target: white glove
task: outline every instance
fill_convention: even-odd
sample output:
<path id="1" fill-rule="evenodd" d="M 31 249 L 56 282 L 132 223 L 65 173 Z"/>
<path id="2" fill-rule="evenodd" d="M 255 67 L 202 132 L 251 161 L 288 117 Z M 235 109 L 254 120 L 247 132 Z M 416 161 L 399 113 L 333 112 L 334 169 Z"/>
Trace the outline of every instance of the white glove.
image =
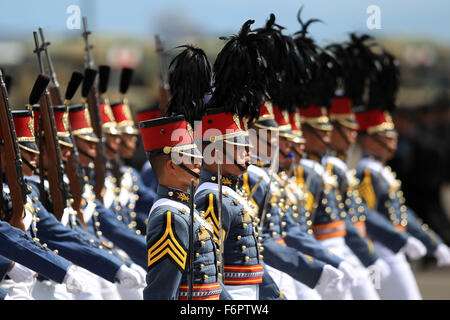
<path id="1" fill-rule="evenodd" d="M 29 281 L 34 275 L 35 273 L 36 272 L 16 262 L 14 262 L 14 264 L 12 268 L 7 274 L 13 281 L 18 282 Z"/>
<path id="2" fill-rule="evenodd" d="M 75 295 L 81 294 L 84 290 L 84 285 L 82 279 L 79 275 L 77 270 L 78 270 L 76 266 L 72 265 L 68 270 L 64 279 L 63 282 L 66 286 L 66 291 Z"/>
<path id="3" fill-rule="evenodd" d="M 342 282 L 343 289 L 346 290 L 346 289 L 356 285 L 357 283 L 357 272 L 353 266 L 349 263 L 345 261 L 343 261 L 339 264 L 338 268 L 344 275 Z"/>
<path id="4" fill-rule="evenodd" d="M 139 288 L 140 286 L 140 277 L 139 273 L 130 268 L 125 265 L 122 265 L 118 271 L 116 276 L 119 280 L 119 282 L 124 288 L 131 289 Z"/>
<path id="5" fill-rule="evenodd" d="M 442 243 L 438 245 L 438 246 L 434 253 L 434 256 L 437 260 L 437 264 L 439 267 L 446 266 L 450 266 L 450 250 L 448 246 Z"/>
<path id="6" fill-rule="evenodd" d="M 143 268 L 138 265 L 134 263 L 132 265 L 131 263 L 130 269 L 134 270 L 135 271 L 139 274 L 140 278 L 140 287 L 145 287 L 146 285 L 146 277 L 147 273 L 146 272 Z"/>
<path id="7" fill-rule="evenodd" d="M 421 241 L 414 237 L 410 236 L 411 237 L 408 237 L 406 245 L 401 249 L 401 250 L 405 252 L 408 257 L 412 260 L 417 260 L 421 258 L 426 254 L 427 250 L 425 246 L 423 245 Z"/>
<path id="8" fill-rule="evenodd" d="M 391 273 L 391 269 L 390 267 L 383 259 L 379 258 L 380 259 L 377 259 L 373 265 L 368 268 L 371 269 L 373 268 L 375 270 L 377 277 L 379 274 L 380 278 L 380 279 L 384 279 L 388 277 Z"/>
<path id="9" fill-rule="evenodd" d="M 326 292 L 333 291 L 341 293 L 343 290 L 342 285 L 342 281 L 344 277 L 344 273 L 330 265 L 326 264 L 323 269 L 320 277 L 315 287 L 315 288 L 321 296 Z"/>

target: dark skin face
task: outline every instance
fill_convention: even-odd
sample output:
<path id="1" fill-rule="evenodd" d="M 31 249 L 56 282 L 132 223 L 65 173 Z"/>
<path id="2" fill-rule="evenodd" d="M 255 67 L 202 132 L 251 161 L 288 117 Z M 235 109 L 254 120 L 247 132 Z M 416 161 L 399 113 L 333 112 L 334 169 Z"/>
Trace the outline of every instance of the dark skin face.
<path id="1" fill-rule="evenodd" d="M 137 141 L 137 137 L 136 135 L 126 134 L 121 134 L 121 141 L 119 150 L 120 156 L 121 158 L 128 159 L 133 157 L 136 149 Z"/>
<path id="2" fill-rule="evenodd" d="M 291 152 L 292 142 L 286 138 L 280 136 L 279 143 L 280 150 L 286 154 L 286 155 Z M 291 166 L 293 159 L 289 157 L 286 157 L 280 152 L 279 157 L 279 163 L 280 167 L 287 168 Z"/>
<path id="3" fill-rule="evenodd" d="M 109 159 L 113 159 L 117 153 L 119 149 L 121 141 L 121 137 L 118 135 L 114 135 L 106 133 L 105 135 L 106 141 L 106 143 L 114 150 L 112 150 L 108 147 L 105 146 L 105 152 L 107 156 Z"/>
<path id="4" fill-rule="evenodd" d="M 331 133 L 331 148 L 339 152 L 346 152 L 350 147 L 350 146 L 356 142 L 357 135 L 357 131 L 353 129 L 343 126 L 339 124 L 335 124 L 333 129 Z M 337 128 L 338 125 L 341 131 L 339 132 Z M 344 134 L 345 138 L 343 136 Z"/>
<path id="5" fill-rule="evenodd" d="M 225 160 L 225 155 L 221 156 L 223 157 L 222 171 L 222 175 L 229 176 L 237 176 L 243 173 L 236 165 L 232 163 L 231 157 L 234 155 L 234 160 L 239 164 L 245 167 L 247 162 L 248 164 L 250 159 L 249 156 L 249 149 L 245 147 L 239 146 L 233 146 L 233 148 L 224 144 L 223 150 L 226 150 L 229 155 L 229 159 Z M 204 162 L 203 166 L 209 171 L 214 172 L 218 172 L 218 165 L 214 163 L 210 164 Z M 216 152 L 221 152 L 217 150 L 213 150 L 211 154 L 213 158 L 216 154 Z"/>
<path id="6" fill-rule="evenodd" d="M 270 130 L 261 129 L 261 128 L 254 127 L 249 130 L 249 135 L 252 146 L 250 153 L 258 156 L 264 161 L 270 161 L 272 156 L 272 151 L 271 149 L 276 147 L 279 143 L 278 134 Z M 266 144 L 269 143 L 270 145 Z"/>
<path id="7" fill-rule="evenodd" d="M 292 152 L 294 155 L 294 159 L 295 163 L 299 163 L 304 154 L 305 146 L 305 144 L 303 143 L 292 143 L 292 149 L 296 150 Z"/>
<path id="8" fill-rule="evenodd" d="M 179 189 L 185 191 L 185 192 L 189 190 L 190 184 L 191 179 L 194 179 L 194 186 L 198 186 L 198 178 L 196 178 L 178 165 L 173 161 L 169 157 L 168 160 L 164 163 L 162 173 L 158 178 L 159 183 L 166 186 Z M 200 175 L 200 169 L 201 165 L 198 163 L 184 163 L 185 166 L 194 172 Z"/>
<path id="9" fill-rule="evenodd" d="M 21 156 L 23 158 L 28 161 L 31 165 L 35 167 L 38 165 L 39 155 L 40 154 L 33 153 L 20 148 Z M 24 176 L 31 176 L 35 173 L 33 171 L 28 165 L 24 164 L 22 166 L 22 172 Z"/>
<path id="10" fill-rule="evenodd" d="M 67 162 L 69 159 L 72 153 L 72 149 L 69 147 L 62 145 L 60 145 L 61 154 L 62 158 L 62 161 Z"/>
<path id="11" fill-rule="evenodd" d="M 94 142 L 85 140 L 78 137 L 75 137 L 75 141 L 76 145 L 79 150 L 82 150 L 88 154 L 92 157 L 96 157 L 96 143 Z M 87 167 L 91 161 L 91 159 L 87 157 L 80 152 L 79 153 L 79 161 L 81 165 Z"/>
<path id="12" fill-rule="evenodd" d="M 306 152 L 317 153 L 321 154 L 327 151 L 327 146 L 314 134 L 312 130 L 316 130 L 314 131 L 322 138 L 325 143 L 330 143 L 331 137 L 331 131 L 328 131 L 313 129 L 308 126 L 304 126 L 303 129 L 303 134 L 306 141 L 305 146 L 305 150 Z"/>
<path id="13" fill-rule="evenodd" d="M 364 151 L 375 156 L 385 162 L 391 159 L 395 155 L 395 151 L 397 148 L 397 143 L 398 141 L 396 137 L 389 137 L 379 134 L 372 135 L 367 135 L 364 140 L 363 147 Z M 381 142 L 389 148 L 389 150 L 382 146 L 376 139 Z"/>

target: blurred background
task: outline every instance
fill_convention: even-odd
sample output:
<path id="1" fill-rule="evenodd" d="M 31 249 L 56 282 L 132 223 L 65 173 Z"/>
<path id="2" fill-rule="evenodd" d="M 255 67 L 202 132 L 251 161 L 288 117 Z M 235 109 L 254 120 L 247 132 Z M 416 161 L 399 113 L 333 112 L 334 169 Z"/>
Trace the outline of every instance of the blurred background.
<path id="1" fill-rule="evenodd" d="M 397 100 L 398 109 L 392 114 L 400 135 L 397 154 L 390 164 L 403 182 L 402 186 L 407 203 L 450 245 L 450 117 L 449 109 L 450 73 L 450 2 L 442 0 L 369 0 L 315 1 L 275 0 L 154 0 L 149 1 L 127 0 L 44 0 L 36 1 L 16 0 L 0 2 L 0 65 L 11 78 L 9 103 L 15 108 L 23 108 L 39 70 L 34 48 L 33 32 L 42 26 L 47 41 L 51 42 L 49 49 L 61 88 L 64 91 L 72 72 L 84 70 L 84 46 L 81 17 L 86 15 L 96 65 L 108 64 L 112 67 L 108 96 L 112 103 L 119 98 L 118 88 L 120 69 L 126 66 L 136 69 L 128 96 L 131 109 L 136 112 L 156 104 L 159 99 L 160 61 L 156 53 L 154 36 L 158 34 L 164 42 L 170 58 L 176 55 L 178 45 L 189 43 L 203 48 L 212 62 L 224 44 L 218 37 L 236 34 L 247 19 L 255 19 L 255 27 L 263 26 L 270 13 L 276 14 L 277 23 L 285 27 L 285 33 L 290 34 L 301 29 L 297 19 L 297 11 L 303 5 L 302 19 L 319 18 L 324 22 L 314 24 L 308 29 L 320 45 L 347 39 L 350 32 L 371 34 L 400 60 L 401 85 Z M 425 259 L 414 265 L 418 276 L 423 277 L 418 280 L 425 298 L 450 298 L 450 292 L 438 293 L 444 277 L 450 285 L 450 273 L 448 269 L 435 271 L 431 260 Z M 370 27 L 374 12 L 367 9 L 374 4 L 378 10 L 378 26 L 374 29 Z M 139 168 L 146 159 L 140 152 L 130 164 Z M 79 102 L 79 93 L 71 102 Z"/>

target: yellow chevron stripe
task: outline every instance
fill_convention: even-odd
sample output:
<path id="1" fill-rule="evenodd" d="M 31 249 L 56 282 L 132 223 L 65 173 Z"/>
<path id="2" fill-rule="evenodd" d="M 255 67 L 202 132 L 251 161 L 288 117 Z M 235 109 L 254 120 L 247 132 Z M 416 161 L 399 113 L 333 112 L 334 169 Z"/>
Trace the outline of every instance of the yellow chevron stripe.
<path id="1" fill-rule="evenodd" d="M 207 196 L 209 197 L 209 202 L 207 210 L 205 213 L 205 220 L 211 223 L 215 234 L 218 239 L 219 237 L 219 222 L 217 217 L 216 216 L 214 208 L 214 195 L 215 194 L 211 193 Z"/>
<path id="2" fill-rule="evenodd" d="M 242 187 L 249 196 L 250 194 L 250 193 L 255 191 L 255 188 L 257 188 L 257 185 L 255 185 L 250 191 L 250 185 L 248 175 L 248 173 L 244 173 L 243 176 L 243 183 Z M 248 199 L 252 202 L 251 203 L 255 205 L 257 211 L 259 211 L 259 206 L 254 199 L 253 195 L 251 199 Z"/>
<path id="3" fill-rule="evenodd" d="M 170 210 L 166 214 L 167 219 L 166 224 L 166 229 L 163 235 L 148 251 L 148 267 L 149 267 L 164 257 L 168 254 L 174 261 L 177 264 L 184 270 L 185 268 L 187 257 L 187 252 L 180 244 L 177 240 L 173 232 L 172 227 L 172 214 Z"/>

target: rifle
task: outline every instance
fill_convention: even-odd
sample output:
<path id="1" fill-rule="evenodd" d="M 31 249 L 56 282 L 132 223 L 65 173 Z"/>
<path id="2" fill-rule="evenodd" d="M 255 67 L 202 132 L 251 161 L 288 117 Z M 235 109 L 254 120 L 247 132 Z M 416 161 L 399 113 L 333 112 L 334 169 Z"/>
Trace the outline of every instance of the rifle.
<path id="1" fill-rule="evenodd" d="M 70 120 L 67 123 L 67 129 L 70 135 L 70 138 L 73 144 L 71 156 L 68 160 L 66 166 L 66 172 L 68 177 L 73 198 L 72 208 L 77 212 L 77 216 L 85 227 L 87 227 L 84 218 L 81 207 L 82 198 L 85 182 L 83 178 L 84 176 L 80 167 L 78 149 L 73 136 L 70 124 Z M 69 112 L 69 106 L 70 102 L 81 83 L 83 79 L 83 75 L 78 71 L 73 72 L 65 93 L 64 106 L 65 104 L 67 115 Z"/>
<path id="2" fill-rule="evenodd" d="M 159 57 L 160 65 L 160 72 L 159 76 L 160 80 L 160 86 L 159 90 L 160 102 L 159 107 L 163 115 L 165 115 L 167 107 L 169 102 L 170 96 L 170 88 L 168 78 L 168 62 L 167 64 L 168 59 L 167 52 L 164 47 L 163 43 L 159 36 L 160 35 L 155 35 L 156 52 Z"/>
<path id="3" fill-rule="evenodd" d="M 195 180 L 191 179 L 190 184 L 190 193 L 189 204 L 190 214 L 189 237 L 189 272 L 190 270 L 189 277 L 189 281 L 188 300 L 192 300 L 193 295 L 194 279 L 194 270 L 193 272 L 194 266 L 193 262 L 194 260 L 194 181 Z"/>
<path id="4" fill-rule="evenodd" d="M 60 221 L 63 215 L 65 207 L 67 206 L 67 191 L 64 182 L 64 170 L 60 148 L 57 136 L 57 132 L 50 94 L 46 86 L 43 95 L 40 100 L 40 118 L 46 139 L 45 145 L 40 144 L 41 150 L 41 154 L 45 147 L 48 163 L 48 179 L 50 187 L 50 193 L 53 204 L 53 213 L 58 220 Z M 38 39 L 37 32 L 33 32 L 36 47 L 34 51 L 37 55 L 39 66 L 41 73 L 45 73 L 43 69 L 43 65 L 41 57 L 41 50 Z M 42 162 L 40 165 L 41 170 L 41 174 L 44 172 Z"/>
<path id="5" fill-rule="evenodd" d="M 10 191 L 12 206 L 12 215 L 9 223 L 13 226 L 18 228 L 26 232 L 22 219 L 24 211 L 24 205 L 27 201 L 26 197 L 28 192 L 23 176 L 22 167 L 22 161 L 10 106 L 5 81 L 4 83 L 3 75 L 0 70 L 0 92 L 1 96 L 0 103 L 0 120 L 2 133 L 4 141 L 4 149 L 6 161 L 6 175 Z M 49 78 L 44 75 L 39 75 L 30 94 L 30 103 L 36 103 L 49 83 Z"/>
<path id="6" fill-rule="evenodd" d="M 99 107 L 99 98 L 97 85 L 94 83 L 88 92 L 84 92 L 83 99 L 83 103 L 87 103 L 90 117 L 92 122 L 92 126 L 99 141 L 96 146 L 97 148 L 96 156 L 94 160 L 95 174 L 95 182 L 94 189 L 96 197 L 100 202 L 103 202 L 104 186 L 106 174 L 105 169 L 106 158 L 104 148 L 105 139 L 102 130 L 102 124 Z M 88 36 L 92 33 L 87 28 L 87 18 L 83 16 L 83 27 L 84 29 L 83 36 L 85 43 L 85 50 L 86 54 L 85 59 L 85 70 L 93 69 L 95 65 L 93 58 L 92 51 L 93 46 L 89 44 Z"/>
<path id="7" fill-rule="evenodd" d="M 223 224 L 223 211 L 222 204 L 223 206 L 222 184 L 222 163 L 218 163 L 218 197 L 219 203 L 218 208 L 219 230 L 219 258 L 221 263 L 220 266 L 220 272 L 223 276 L 224 269 L 223 256 L 224 249 Z"/>
<path id="8" fill-rule="evenodd" d="M 38 29 L 40 34 L 40 37 L 42 42 L 41 47 L 41 51 L 45 52 L 48 70 L 48 74 L 50 77 L 51 81 L 48 89 L 50 93 L 51 99 L 53 105 L 63 105 L 63 98 L 53 65 L 48 49 L 50 42 L 46 42 L 44 35 L 43 30 L 40 26 Z"/>

